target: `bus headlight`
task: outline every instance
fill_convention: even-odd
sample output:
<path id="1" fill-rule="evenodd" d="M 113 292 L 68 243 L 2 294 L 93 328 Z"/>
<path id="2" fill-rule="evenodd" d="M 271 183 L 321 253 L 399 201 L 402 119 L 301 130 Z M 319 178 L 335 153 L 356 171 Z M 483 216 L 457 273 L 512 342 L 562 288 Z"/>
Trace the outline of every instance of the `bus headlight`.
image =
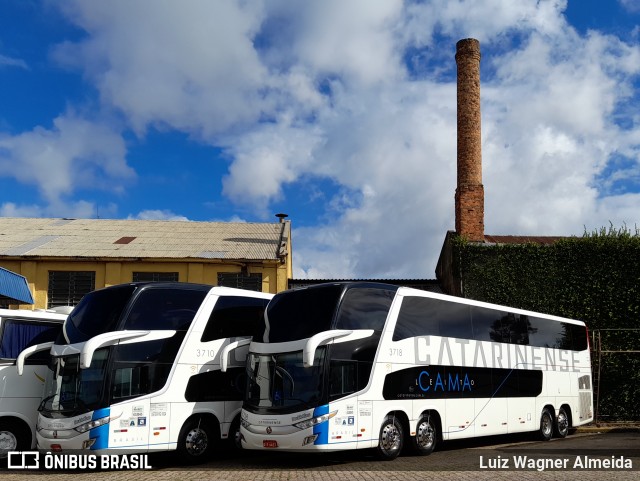
<path id="1" fill-rule="evenodd" d="M 315 417 L 298 423 L 294 424 L 294 426 L 300 429 L 306 429 L 317 425 L 327 421 L 332 418 L 338 413 L 335 410 L 334 412 Z"/>
<path id="2" fill-rule="evenodd" d="M 86 432 L 94 428 L 101 426 L 110 422 L 110 415 L 96 420 L 93 420 L 84 424 L 78 426 L 74 428 L 77 432 L 82 433 Z"/>

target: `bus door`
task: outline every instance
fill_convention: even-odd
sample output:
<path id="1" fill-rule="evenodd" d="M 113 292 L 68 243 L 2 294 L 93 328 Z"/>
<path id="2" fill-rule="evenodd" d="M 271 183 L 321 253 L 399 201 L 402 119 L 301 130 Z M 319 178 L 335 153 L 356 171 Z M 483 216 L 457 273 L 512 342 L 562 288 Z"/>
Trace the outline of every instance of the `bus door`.
<path id="1" fill-rule="evenodd" d="M 373 402 L 371 401 L 361 400 L 363 401 L 358 401 L 357 412 L 357 430 L 356 435 L 359 442 L 359 448 L 366 448 L 370 446 L 370 443 L 365 444 L 369 439 L 374 438 L 377 433 L 374 432 L 373 423 Z"/>
<path id="2" fill-rule="evenodd" d="M 129 448 L 134 447 L 138 450 L 142 447 L 145 452 L 147 446 L 153 442 L 149 438 L 150 408 L 149 398 L 130 401 L 126 403 L 112 406 L 111 411 L 112 418 L 110 423 L 109 448 Z"/>

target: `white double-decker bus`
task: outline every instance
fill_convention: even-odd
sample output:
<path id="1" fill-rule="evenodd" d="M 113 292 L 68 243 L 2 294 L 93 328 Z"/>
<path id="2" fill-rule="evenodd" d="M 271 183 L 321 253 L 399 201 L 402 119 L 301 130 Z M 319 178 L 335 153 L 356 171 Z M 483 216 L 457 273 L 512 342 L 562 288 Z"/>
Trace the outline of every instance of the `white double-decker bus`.
<path id="1" fill-rule="evenodd" d="M 247 360 L 248 386 L 242 412 L 241 440 L 245 448 L 310 452 L 314 451 L 374 448 L 381 459 L 393 459 L 406 447 L 419 454 L 429 454 L 440 440 L 531 431 L 538 431 L 543 440 L 566 436 L 571 428 L 592 421 L 591 369 L 587 330 L 582 322 L 408 288 L 372 283 L 332 283 L 283 292 L 274 296 L 265 313 L 266 325 L 263 335 L 254 337 Z"/>
<path id="2" fill-rule="evenodd" d="M 15 366 L 21 352 L 28 347 L 40 345 L 51 346 L 61 331 L 63 323 L 67 316 L 68 310 L 63 309 L 42 311 L 0 309 L 0 457 L 4 457 L 8 451 L 27 450 L 35 446 L 35 429 L 37 417 L 37 408 L 42 398 L 48 355 L 32 356 L 27 363 L 21 362 L 21 378 Z"/>
<path id="3" fill-rule="evenodd" d="M 55 452 L 75 450 L 122 453 L 142 453 L 150 451 L 177 450 L 185 462 L 204 459 L 220 441 L 227 439 L 238 441 L 241 403 L 246 383 L 245 372 L 246 356 L 252 335 L 262 327 L 264 310 L 272 294 L 197 284 L 160 282 L 123 284 L 94 291 L 86 295 L 71 313 L 64 325 L 63 335 L 50 349 L 51 360 L 37 422 L 37 444 L 40 449 Z"/>

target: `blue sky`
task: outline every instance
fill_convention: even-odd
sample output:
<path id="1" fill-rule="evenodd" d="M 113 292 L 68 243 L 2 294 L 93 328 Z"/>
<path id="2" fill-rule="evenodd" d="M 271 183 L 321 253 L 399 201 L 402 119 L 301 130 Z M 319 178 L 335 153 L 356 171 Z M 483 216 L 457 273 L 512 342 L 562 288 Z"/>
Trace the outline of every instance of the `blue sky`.
<path id="1" fill-rule="evenodd" d="M 483 182 L 485 187 L 485 232 L 492 234 L 578 235 L 608 225 L 640 226 L 640 0 L 401 0 L 243 1 L 157 1 L 3 0 L 0 10 L 0 215 L 19 217 L 86 217 L 207 221 L 276 222 L 275 213 L 286 212 L 292 221 L 295 277 L 325 278 L 432 278 L 445 231 L 453 229 L 456 151 L 455 44 L 460 38 L 479 38 L 482 51 Z"/>

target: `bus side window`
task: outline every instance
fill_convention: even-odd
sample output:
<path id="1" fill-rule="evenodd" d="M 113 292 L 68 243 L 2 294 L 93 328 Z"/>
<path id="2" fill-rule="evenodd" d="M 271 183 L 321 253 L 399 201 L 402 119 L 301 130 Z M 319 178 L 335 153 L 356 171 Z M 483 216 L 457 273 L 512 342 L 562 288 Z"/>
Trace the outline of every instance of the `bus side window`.
<path id="1" fill-rule="evenodd" d="M 62 324 L 31 322 L 27 322 L 19 320 L 7 319 L 3 322 L 2 337 L 0 344 L 0 358 L 7 359 L 16 359 L 21 351 L 30 346 L 55 340 L 62 328 Z M 43 351 L 30 356 L 27 361 L 28 364 L 41 363 L 47 363 L 49 355 L 47 351 Z"/>
<path id="2" fill-rule="evenodd" d="M 565 323 L 567 329 L 571 334 L 571 349 L 577 351 L 583 351 L 588 349 L 587 331 L 585 325 L 578 325 Z"/>
<path id="3" fill-rule="evenodd" d="M 471 306 L 471 313 L 474 339 L 482 341 L 486 341 L 525 345 L 529 345 L 529 333 L 533 331 L 529 318 L 526 316 L 483 307 Z"/>
<path id="4" fill-rule="evenodd" d="M 342 360 L 331 360 L 330 369 L 329 390 L 330 400 L 339 398 L 345 395 L 355 392 L 360 389 L 362 389 L 362 387 L 357 386 L 358 372 L 358 361 Z"/>
<path id="5" fill-rule="evenodd" d="M 392 340 L 396 341 L 417 336 L 438 336 L 468 339 L 473 338 L 469 305 L 461 304 L 425 297 L 410 296 L 403 299 Z"/>
<path id="6" fill-rule="evenodd" d="M 472 306 L 471 311 L 474 339 L 481 341 L 504 342 L 509 342 L 506 334 L 503 329 L 502 320 L 506 313 L 494 309 Z"/>
<path id="7" fill-rule="evenodd" d="M 243 400 L 244 395 L 244 391 L 247 381 L 245 368 L 230 368 L 226 373 L 218 370 L 205 372 L 193 375 L 189 379 L 185 393 L 185 398 L 187 402 L 237 401 Z"/>
<path id="8" fill-rule="evenodd" d="M 524 345 L 529 345 L 529 334 L 533 329 L 529 320 L 529 317 L 525 315 L 510 314 L 509 314 L 503 318 L 503 327 L 508 325 L 509 340 L 504 342 L 509 342 L 513 344 Z"/>
<path id="9" fill-rule="evenodd" d="M 120 345 L 116 347 L 113 352 L 114 357 L 113 368 L 113 383 L 111 389 L 113 400 L 151 393 L 161 389 L 166 383 L 176 356 L 186 334 L 186 331 L 178 331 L 175 335 L 167 339 Z"/>
<path id="10" fill-rule="evenodd" d="M 571 349 L 572 347 L 571 324 L 551 320 L 542 318 L 531 317 L 531 322 L 533 327 L 530 333 L 530 344 L 538 347 L 542 347 L 562 349 Z M 586 339 L 586 335 L 583 337 Z"/>
<path id="11" fill-rule="evenodd" d="M 360 288 L 348 290 L 342 301 L 336 322 L 336 329 L 373 329 L 375 334 L 362 340 L 335 344 L 330 347 L 330 376 L 329 380 L 330 400 L 364 389 L 368 383 L 381 333 L 384 327 L 395 293 L 385 289 Z"/>

